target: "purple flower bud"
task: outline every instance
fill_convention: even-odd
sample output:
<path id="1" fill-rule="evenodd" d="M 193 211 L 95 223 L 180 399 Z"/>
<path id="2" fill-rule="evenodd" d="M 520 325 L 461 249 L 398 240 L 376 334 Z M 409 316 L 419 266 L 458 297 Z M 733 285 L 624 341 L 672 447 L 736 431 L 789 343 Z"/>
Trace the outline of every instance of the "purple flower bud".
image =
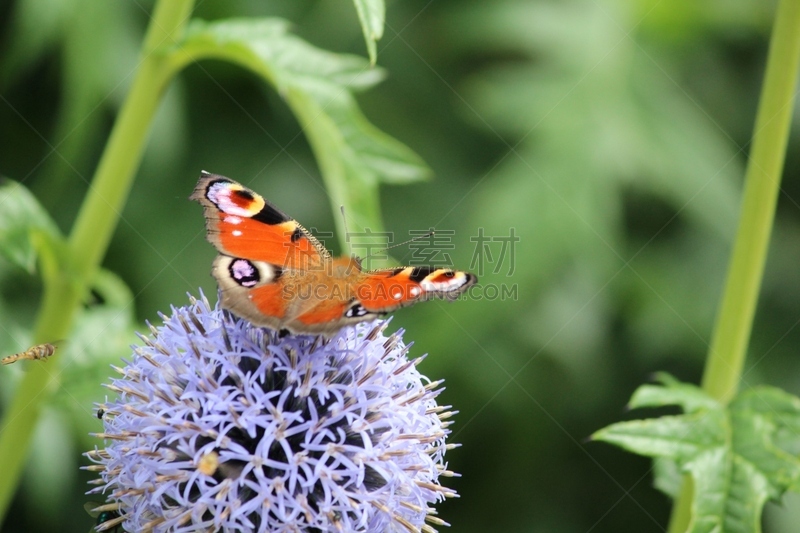
<path id="1" fill-rule="evenodd" d="M 88 453 L 101 477 L 92 493 L 102 493 L 119 507 L 118 519 L 127 531 L 182 532 L 208 531 L 309 532 L 435 531 L 430 525 L 448 525 L 436 517 L 431 504 L 456 494 L 438 483 L 441 476 L 452 476 L 444 461 L 449 422 L 443 421 L 454 413 L 436 403 L 440 382 L 430 382 L 415 369 L 422 358 L 409 360 L 401 332 L 384 337 L 385 322 L 364 323 L 345 328 L 328 340 L 313 336 L 280 336 L 194 298 L 189 306 L 175 309 L 160 328 L 151 327 L 153 338 L 141 337 L 145 345 L 134 348 L 133 358 L 107 388 L 119 394 L 118 400 L 102 405 L 105 447 Z"/>

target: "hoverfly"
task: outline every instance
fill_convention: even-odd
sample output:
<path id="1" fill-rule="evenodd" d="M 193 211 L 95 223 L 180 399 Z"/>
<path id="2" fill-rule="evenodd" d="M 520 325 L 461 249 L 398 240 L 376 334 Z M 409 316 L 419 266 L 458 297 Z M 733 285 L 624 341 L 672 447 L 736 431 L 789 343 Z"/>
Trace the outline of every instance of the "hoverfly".
<path id="1" fill-rule="evenodd" d="M 22 359 L 33 360 L 45 360 L 56 352 L 56 345 L 49 343 L 43 343 L 31 347 L 24 351 L 0 359 L 0 364 L 8 365 Z"/>

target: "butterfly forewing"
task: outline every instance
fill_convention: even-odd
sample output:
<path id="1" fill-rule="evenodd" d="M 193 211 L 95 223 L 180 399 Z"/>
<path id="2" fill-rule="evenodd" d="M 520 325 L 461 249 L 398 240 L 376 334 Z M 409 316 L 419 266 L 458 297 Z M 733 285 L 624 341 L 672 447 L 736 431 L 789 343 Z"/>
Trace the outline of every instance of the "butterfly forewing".
<path id="1" fill-rule="evenodd" d="M 203 173 L 190 199 L 198 200 L 204 207 L 208 240 L 222 253 L 251 260 L 267 262 L 283 268 L 304 269 L 317 267 L 330 255 L 321 243 L 295 221 L 272 205 L 255 192 L 234 181 L 222 176 Z"/>

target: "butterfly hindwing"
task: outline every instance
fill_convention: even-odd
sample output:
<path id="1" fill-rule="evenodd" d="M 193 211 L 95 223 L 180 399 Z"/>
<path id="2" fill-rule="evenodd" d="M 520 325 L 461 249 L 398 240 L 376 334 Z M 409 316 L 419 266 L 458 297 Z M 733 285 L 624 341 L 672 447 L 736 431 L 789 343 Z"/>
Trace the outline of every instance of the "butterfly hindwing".
<path id="1" fill-rule="evenodd" d="M 286 313 L 287 300 L 283 296 L 282 272 L 270 263 L 222 255 L 218 255 L 212 266 L 212 274 L 217 281 L 220 291 L 221 305 L 238 316 L 245 318 L 255 324 L 280 329 Z"/>
<path id="2" fill-rule="evenodd" d="M 350 262 L 350 258 L 341 258 L 330 261 L 325 269 L 299 270 L 282 270 L 269 263 L 219 255 L 214 262 L 212 272 L 218 283 L 223 307 L 255 324 L 276 329 L 287 329 L 294 333 L 310 333 L 331 334 L 347 323 L 366 320 L 359 314 L 359 320 L 350 320 L 356 315 L 346 316 L 353 299 L 349 294 L 349 276 L 341 275 L 345 269 L 341 267 L 341 263 Z"/>

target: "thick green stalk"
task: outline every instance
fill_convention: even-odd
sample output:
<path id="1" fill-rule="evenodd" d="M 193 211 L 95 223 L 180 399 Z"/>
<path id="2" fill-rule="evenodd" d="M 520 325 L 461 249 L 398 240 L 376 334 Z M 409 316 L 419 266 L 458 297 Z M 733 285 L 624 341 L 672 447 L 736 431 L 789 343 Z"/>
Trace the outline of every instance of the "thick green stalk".
<path id="1" fill-rule="evenodd" d="M 43 258 L 44 281 L 44 296 L 34 333 L 34 341 L 42 342 L 66 338 L 77 310 L 104 255 L 119 218 L 146 144 L 147 134 L 162 94 L 174 72 L 157 49 L 178 42 L 195 0 L 158 0 L 148 28 L 136 77 L 113 129 L 69 239 L 67 249 L 49 259 Z M 58 378 L 51 365 L 31 365 L 0 425 L 0 504 L 0 525 L 3 520 L 18 483 L 42 405 L 52 390 L 58 386 Z"/>
<path id="2" fill-rule="evenodd" d="M 710 348 L 703 380 L 703 388 L 716 399 L 727 402 L 736 394 L 749 340 L 773 223 L 789 132 L 800 59 L 800 0 L 780 0 L 768 56 L 766 73 L 754 129 L 752 146 L 746 172 L 742 212 L 725 289 Z"/>
<path id="3" fill-rule="evenodd" d="M 713 397 L 725 403 L 729 402 L 737 392 L 749 341 L 769 243 L 779 191 L 800 64 L 800 0 L 780 0 L 770 44 L 766 72 L 754 129 L 752 146 L 746 172 L 742 211 L 725 288 L 710 347 L 702 384 L 704 389 Z M 668 533 L 682 533 L 686 531 L 691 519 L 691 486 L 685 486 L 674 508 Z"/>
<path id="4" fill-rule="evenodd" d="M 691 476 L 684 476 L 680 493 L 674 504 L 667 533 L 687 533 L 689 525 L 692 516 L 692 507 L 694 495 L 694 484 Z"/>

